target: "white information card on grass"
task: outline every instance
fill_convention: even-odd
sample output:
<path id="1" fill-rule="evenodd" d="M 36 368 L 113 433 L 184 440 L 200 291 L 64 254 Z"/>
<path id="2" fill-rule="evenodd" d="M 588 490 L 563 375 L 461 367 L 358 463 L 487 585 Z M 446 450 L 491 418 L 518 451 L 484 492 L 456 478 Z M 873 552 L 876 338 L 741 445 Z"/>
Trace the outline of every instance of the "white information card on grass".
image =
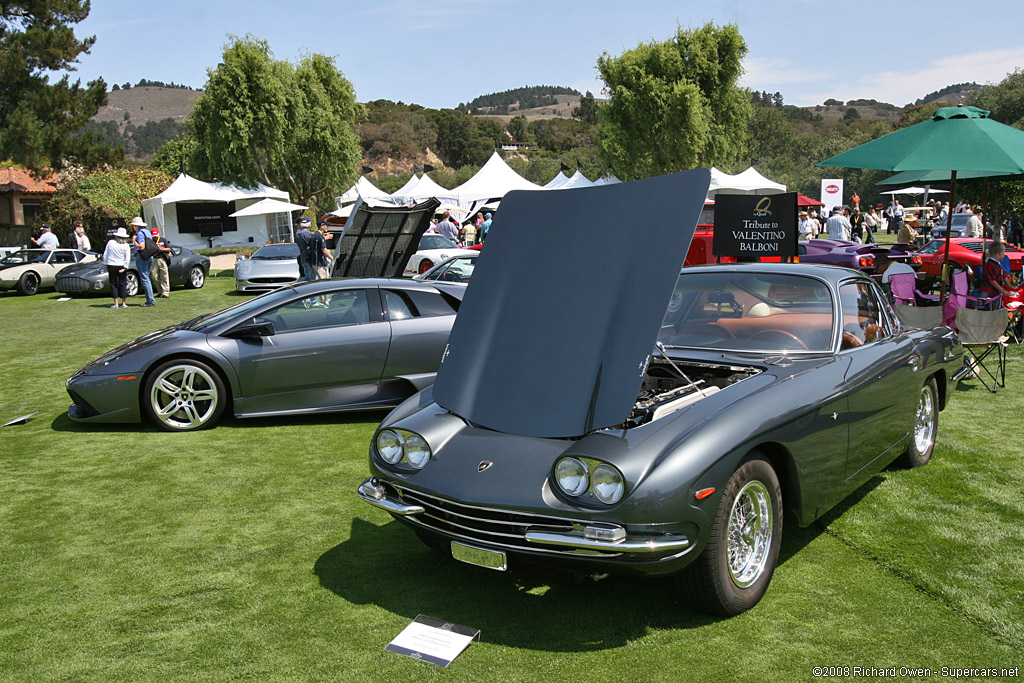
<path id="1" fill-rule="evenodd" d="M 467 648 L 470 643 L 479 636 L 481 631 L 420 615 L 405 628 L 385 649 L 395 653 L 446 667 Z"/>

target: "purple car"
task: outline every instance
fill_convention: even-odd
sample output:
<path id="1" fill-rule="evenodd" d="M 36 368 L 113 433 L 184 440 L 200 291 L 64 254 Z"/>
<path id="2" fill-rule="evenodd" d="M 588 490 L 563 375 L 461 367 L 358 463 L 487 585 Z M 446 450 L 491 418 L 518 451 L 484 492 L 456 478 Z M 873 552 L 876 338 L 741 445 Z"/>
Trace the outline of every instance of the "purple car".
<path id="1" fill-rule="evenodd" d="M 899 243 L 890 245 L 864 244 L 834 239 L 812 239 L 798 244 L 800 262 L 824 264 L 846 267 L 870 274 L 875 272 L 875 261 L 878 256 L 884 254 L 892 261 L 906 263 L 916 270 L 921 267 L 921 261 L 911 244 Z"/>

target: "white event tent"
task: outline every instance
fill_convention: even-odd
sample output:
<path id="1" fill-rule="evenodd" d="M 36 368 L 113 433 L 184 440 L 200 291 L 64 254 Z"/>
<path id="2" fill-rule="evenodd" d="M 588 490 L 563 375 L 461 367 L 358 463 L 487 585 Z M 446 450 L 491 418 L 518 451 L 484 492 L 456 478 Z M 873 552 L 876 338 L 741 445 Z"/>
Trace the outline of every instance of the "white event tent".
<path id="1" fill-rule="evenodd" d="M 237 230 L 224 230 L 220 235 L 210 238 L 202 236 L 199 232 L 180 232 L 178 214 L 178 205 L 206 205 L 213 209 L 215 205 L 226 205 L 222 215 L 192 216 L 196 223 L 229 224 L 226 220 L 232 213 L 266 198 L 271 198 L 289 202 L 289 196 L 286 192 L 260 184 L 251 189 L 216 183 L 207 183 L 182 173 L 163 193 L 142 201 L 143 217 L 148 226 L 158 228 L 163 237 L 174 244 L 190 248 L 205 248 L 211 246 L 237 246 L 254 244 L 262 244 L 271 238 L 267 218 L 263 215 L 241 216 L 234 219 Z M 287 229 L 282 229 L 282 234 L 291 234 L 291 215 L 286 213 L 287 219 Z M 187 210 L 201 207 L 182 207 Z"/>
<path id="2" fill-rule="evenodd" d="M 622 181 L 613 174 L 610 173 L 594 181 L 594 184 L 598 186 L 609 184 L 621 183 Z"/>
<path id="3" fill-rule="evenodd" d="M 367 198 L 384 198 L 392 196 L 379 189 L 363 176 L 361 176 L 356 183 L 343 194 L 335 200 L 338 208 L 347 203 L 353 202 L 360 197 Z"/>
<path id="4" fill-rule="evenodd" d="M 473 201 L 502 197 L 511 190 L 541 190 L 541 186 L 535 184 L 525 179 L 508 166 L 496 150 L 490 158 L 473 177 L 449 192 L 458 197 L 460 205 Z"/>
<path id="5" fill-rule="evenodd" d="M 415 173 L 413 173 L 405 184 L 399 189 L 392 193 L 392 196 L 409 196 L 409 190 L 417 185 L 421 178 Z"/>
<path id="6" fill-rule="evenodd" d="M 410 188 L 404 193 L 397 191 L 391 195 L 395 197 L 406 196 L 419 200 L 431 198 L 436 198 L 442 201 L 456 202 L 456 196 L 453 190 L 446 189 L 438 184 L 425 173 L 419 180 L 417 184 Z"/>
<path id="7" fill-rule="evenodd" d="M 709 198 L 719 194 L 775 194 L 784 193 L 787 189 L 785 185 L 777 183 L 766 178 L 751 167 L 739 174 L 731 175 L 723 172 L 712 166 L 711 171 L 711 182 L 708 194 Z"/>
<path id="8" fill-rule="evenodd" d="M 573 175 L 566 179 L 566 181 L 554 189 L 567 189 L 587 187 L 591 187 L 596 184 L 580 172 L 578 169 Z"/>
<path id="9" fill-rule="evenodd" d="M 560 170 L 557 175 L 550 181 L 544 185 L 544 189 L 556 189 L 562 186 L 569 178 Z"/>

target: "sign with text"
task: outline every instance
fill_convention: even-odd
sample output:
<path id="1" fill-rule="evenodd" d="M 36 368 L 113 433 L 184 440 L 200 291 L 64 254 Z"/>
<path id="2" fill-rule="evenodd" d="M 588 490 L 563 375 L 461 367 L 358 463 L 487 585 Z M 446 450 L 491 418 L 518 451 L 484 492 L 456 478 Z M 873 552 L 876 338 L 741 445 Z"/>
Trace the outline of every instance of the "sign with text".
<path id="1" fill-rule="evenodd" d="M 481 631 L 420 615 L 386 646 L 386 650 L 412 658 L 446 667 L 468 647 L 471 642 L 479 636 Z"/>
<path id="2" fill-rule="evenodd" d="M 230 216 L 235 210 L 233 202 L 204 202 L 192 203 L 180 202 L 175 204 L 179 234 L 196 233 L 204 237 L 213 237 L 222 235 L 223 233 L 237 230 L 236 218 Z"/>
<path id="3" fill-rule="evenodd" d="M 720 194 L 715 197 L 713 252 L 715 256 L 732 256 L 741 261 L 757 260 L 761 256 L 790 257 L 797 255 L 798 228 L 797 223 L 797 193 L 768 195 L 734 195 Z"/>

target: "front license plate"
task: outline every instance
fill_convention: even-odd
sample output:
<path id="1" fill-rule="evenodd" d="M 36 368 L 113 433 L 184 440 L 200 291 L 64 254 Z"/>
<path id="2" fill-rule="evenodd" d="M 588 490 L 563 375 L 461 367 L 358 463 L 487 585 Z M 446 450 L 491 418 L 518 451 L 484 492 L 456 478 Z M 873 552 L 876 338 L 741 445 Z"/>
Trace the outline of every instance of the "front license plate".
<path id="1" fill-rule="evenodd" d="M 474 565 L 503 572 L 507 569 L 506 556 L 505 552 L 481 549 L 470 546 L 454 541 L 451 541 L 451 552 L 454 559 Z"/>

